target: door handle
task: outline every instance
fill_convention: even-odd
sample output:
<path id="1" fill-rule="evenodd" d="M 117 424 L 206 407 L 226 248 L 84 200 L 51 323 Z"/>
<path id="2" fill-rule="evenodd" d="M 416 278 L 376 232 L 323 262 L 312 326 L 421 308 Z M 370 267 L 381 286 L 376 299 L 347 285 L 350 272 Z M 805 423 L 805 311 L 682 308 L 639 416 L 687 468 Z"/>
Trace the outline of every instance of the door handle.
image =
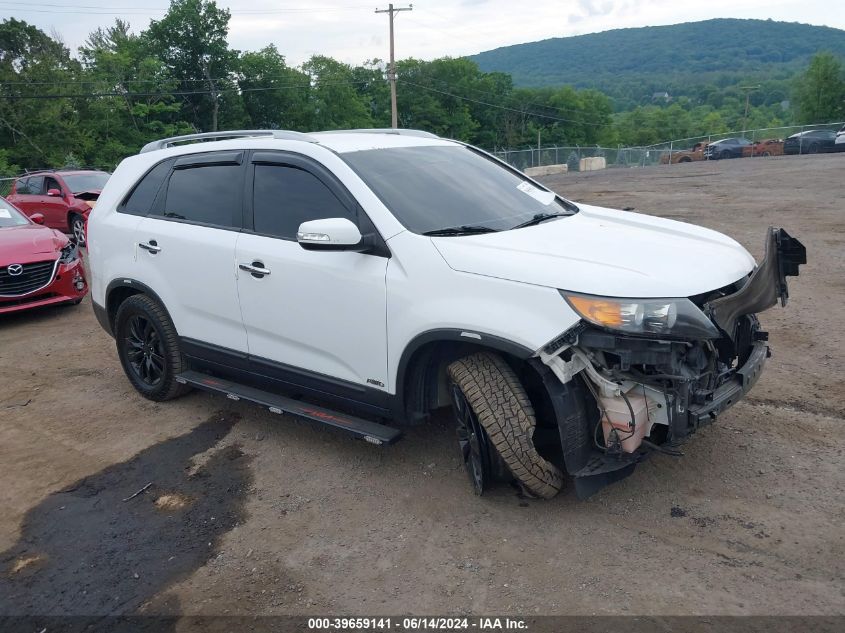
<path id="1" fill-rule="evenodd" d="M 161 251 L 162 249 L 159 245 L 158 247 L 156 240 L 151 240 L 147 243 L 139 243 L 138 246 L 142 249 L 147 251 L 152 254 L 155 254 Z"/>
<path id="2" fill-rule="evenodd" d="M 239 263 L 239 269 L 250 273 L 255 278 L 259 279 L 271 273 L 270 269 L 265 268 L 263 262 L 257 260 L 250 263 Z"/>

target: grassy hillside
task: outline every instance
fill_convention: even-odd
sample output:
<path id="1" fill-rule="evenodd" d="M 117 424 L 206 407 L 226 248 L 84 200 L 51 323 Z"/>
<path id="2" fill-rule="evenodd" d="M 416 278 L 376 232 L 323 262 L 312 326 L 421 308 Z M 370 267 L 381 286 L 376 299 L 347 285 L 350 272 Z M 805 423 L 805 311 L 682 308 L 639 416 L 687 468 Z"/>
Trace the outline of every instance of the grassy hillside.
<path id="1" fill-rule="evenodd" d="M 845 30 L 803 24 L 759 20 L 715 19 L 700 22 L 663 26 L 621 29 L 586 35 L 552 39 L 494 49 L 471 57 L 485 71 L 501 71 L 512 75 L 516 85 L 533 87 L 569 84 L 578 87 L 598 88 L 617 98 L 640 98 L 660 90 L 676 91 L 686 85 L 707 83 L 725 86 L 740 80 L 783 79 L 804 68 L 814 53 L 825 49 L 845 58 Z"/>

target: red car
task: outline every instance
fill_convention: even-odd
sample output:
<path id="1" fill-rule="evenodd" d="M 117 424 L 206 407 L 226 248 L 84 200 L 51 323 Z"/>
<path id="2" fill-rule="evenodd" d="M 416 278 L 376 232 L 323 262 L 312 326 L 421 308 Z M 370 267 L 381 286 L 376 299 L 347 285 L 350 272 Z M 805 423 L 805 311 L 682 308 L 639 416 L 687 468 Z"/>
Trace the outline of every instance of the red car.
<path id="1" fill-rule="evenodd" d="M 53 304 L 67 303 L 79 304 L 89 290 L 79 252 L 79 246 L 60 231 L 40 225 L 44 222 L 44 217 L 37 213 L 28 218 L 5 199 L 0 196 L 0 314 Z"/>
<path id="2" fill-rule="evenodd" d="M 89 215 L 110 175 L 106 172 L 89 170 L 36 171 L 16 180 L 7 199 L 28 216 L 38 213 L 44 215 L 44 225 L 71 234 L 80 246 L 85 244 L 85 224 Z"/>

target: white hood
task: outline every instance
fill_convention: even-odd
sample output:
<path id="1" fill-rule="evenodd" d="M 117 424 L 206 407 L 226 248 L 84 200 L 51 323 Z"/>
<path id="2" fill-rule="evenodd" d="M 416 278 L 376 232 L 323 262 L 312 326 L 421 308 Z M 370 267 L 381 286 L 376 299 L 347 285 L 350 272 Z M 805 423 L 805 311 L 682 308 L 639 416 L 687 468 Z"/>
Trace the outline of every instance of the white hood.
<path id="1" fill-rule="evenodd" d="M 720 233 L 690 224 L 629 212 L 579 205 L 580 212 L 570 217 L 547 221 L 536 226 L 481 235 L 430 238 L 451 268 L 459 271 L 594 295 L 640 298 L 693 296 L 731 284 L 749 273 L 755 265 L 754 259 L 740 244 Z"/>

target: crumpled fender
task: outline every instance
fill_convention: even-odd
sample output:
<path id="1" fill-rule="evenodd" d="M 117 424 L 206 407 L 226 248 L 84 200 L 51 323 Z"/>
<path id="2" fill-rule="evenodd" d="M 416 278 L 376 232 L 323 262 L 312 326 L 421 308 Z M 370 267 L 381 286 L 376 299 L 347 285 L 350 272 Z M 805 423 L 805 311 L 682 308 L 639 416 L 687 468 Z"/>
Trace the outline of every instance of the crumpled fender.
<path id="1" fill-rule="evenodd" d="M 789 296 L 786 276 L 799 276 L 799 266 L 807 263 L 805 246 L 797 239 L 792 237 L 782 228 L 769 227 L 766 239 L 764 259 L 751 275 L 747 283 L 735 293 L 712 300 L 706 306 L 712 318 L 721 329 L 733 340 L 737 319 L 743 315 L 759 313 L 772 307 L 780 300 L 782 307 L 786 305 Z"/>

